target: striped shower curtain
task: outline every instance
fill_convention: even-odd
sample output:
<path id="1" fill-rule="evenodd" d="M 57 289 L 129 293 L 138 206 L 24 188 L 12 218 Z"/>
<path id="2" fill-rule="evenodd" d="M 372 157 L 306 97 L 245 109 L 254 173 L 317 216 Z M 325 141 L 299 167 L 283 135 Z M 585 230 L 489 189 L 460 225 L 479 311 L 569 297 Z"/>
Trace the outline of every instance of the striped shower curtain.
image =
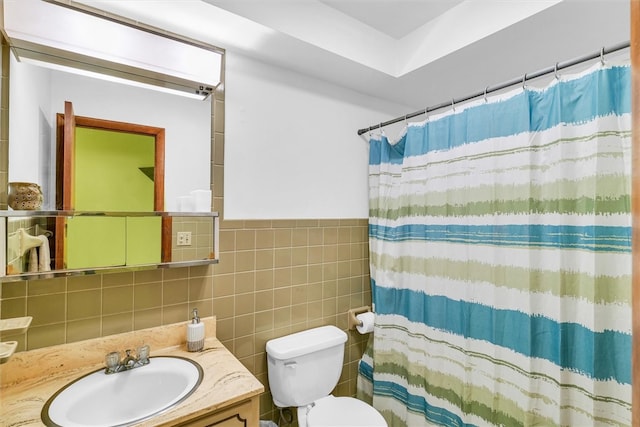
<path id="1" fill-rule="evenodd" d="M 629 66 L 597 66 L 577 76 L 555 81 L 543 89 L 520 89 L 495 100 L 482 100 L 470 107 L 409 127 L 397 143 L 391 144 L 384 135 L 370 139 L 370 210 L 369 229 L 372 294 L 376 315 L 373 337 L 359 367 L 358 394 L 382 412 L 390 426 L 444 425 L 449 426 L 561 426 L 631 425 L 631 231 L 630 200 L 631 151 L 630 82 Z"/>

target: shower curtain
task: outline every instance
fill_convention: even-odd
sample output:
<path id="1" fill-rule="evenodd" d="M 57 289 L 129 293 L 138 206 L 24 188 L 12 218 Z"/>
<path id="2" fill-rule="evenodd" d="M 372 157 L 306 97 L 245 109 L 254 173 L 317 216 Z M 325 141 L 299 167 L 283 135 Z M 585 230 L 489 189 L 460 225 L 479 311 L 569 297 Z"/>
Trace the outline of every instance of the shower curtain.
<path id="1" fill-rule="evenodd" d="M 390 426 L 444 425 L 449 426 L 556 426 L 631 425 L 631 224 L 630 207 L 631 163 L 630 70 L 628 66 L 596 66 L 578 76 L 556 80 L 543 89 L 519 89 L 496 100 L 481 100 L 470 107 L 409 127 L 397 143 L 391 144 L 383 134 L 370 139 L 370 208 L 369 231 L 372 295 L 376 316 L 373 336 L 359 366 L 358 395 L 378 408 Z"/>

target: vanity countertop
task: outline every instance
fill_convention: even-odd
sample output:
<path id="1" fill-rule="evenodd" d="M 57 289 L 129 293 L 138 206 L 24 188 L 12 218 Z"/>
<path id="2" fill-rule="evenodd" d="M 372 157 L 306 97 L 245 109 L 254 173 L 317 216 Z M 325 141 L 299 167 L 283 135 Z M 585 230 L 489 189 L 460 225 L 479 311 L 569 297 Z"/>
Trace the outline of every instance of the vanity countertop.
<path id="1" fill-rule="evenodd" d="M 48 398 L 63 386 L 81 376 L 104 366 L 104 357 L 108 352 L 133 348 L 143 344 L 151 345 L 151 357 L 163 355 L 180 356 L 192 359 L 199 363 L 205 372 L 203 381 L 193 394 L 184 401 L 166 412 L 139 423 L 135 426 L 170 426 L 258 396 L 265 388 L 215 337 L 215 317 L 204 319 L 207 335 L 204 351 L 198 352 L 187 352 L 185 342 L 186 322 L 73 343 L 16 353 L 5 363 L 0 365 L 0 426 L 5 427 L 43 426 L 41 411 Z"/>

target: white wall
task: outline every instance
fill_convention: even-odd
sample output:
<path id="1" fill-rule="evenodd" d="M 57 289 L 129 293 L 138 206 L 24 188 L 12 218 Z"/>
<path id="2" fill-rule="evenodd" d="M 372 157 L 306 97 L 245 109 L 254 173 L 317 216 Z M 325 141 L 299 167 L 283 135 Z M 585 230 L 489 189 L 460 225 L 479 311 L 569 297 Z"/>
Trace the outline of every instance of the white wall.
<path id="1" fill-rule="evenodd" d="M 46 172 L 50 169 L 50 142 L 53 126 L 51 121 L 50 100 L 51 73 L 42 68 L 17 63 L 14 56 L 10 55 L 10 66 L 12 70 L 18 67 L 23 71 L 11 75 L 10 86 L 9 161 L 9 181 L 35 182 L 42 186 L 45 196 L 44 207 L 53 207 L 55 203 L 55 194 L 50 192 L 55 189 L 55 171 L 53 177 Z M 55 146 L 53 152 L 55 157 Z"/>
<path id="2" fill-rule="evenodd" d="M 211 166 L 211 104 L 209 100 L 201 101 L 141 88 L 134 87 L 47 69 L 28 64 L 15 62 L 12 56 L 10 85 L 9 181 L 23 181 L 40 183 L 45 194 L 44 208 L 55 209 L 55 114 L 64 111 L 64 101 L 72 101 L 76 115 L 165 128 L 165 211 L 177 211 L 177 197 L 187 195 L 193 190 L 210 188 Z"/>
<path id="3" fill-rule="evenodd" d="M 225 123 L 224 218 L 230 219 L 368 218 L 368 144 L 363 137 L 357 136 L 357 130 L 379 121 L 384 121 L 410 111 L 410 107 L 390 103 L 356 93 L 350 90 L 264 63 L 227 51 L 225 78 Z"/>

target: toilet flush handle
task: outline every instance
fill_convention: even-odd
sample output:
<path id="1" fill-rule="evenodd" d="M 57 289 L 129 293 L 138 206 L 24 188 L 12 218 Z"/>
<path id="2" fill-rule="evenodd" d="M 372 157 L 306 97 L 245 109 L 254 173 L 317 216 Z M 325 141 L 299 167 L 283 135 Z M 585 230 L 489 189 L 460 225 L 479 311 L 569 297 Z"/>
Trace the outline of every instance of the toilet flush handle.
<path id="1" fill-rule="evenodd" d="M 297 362 L 294 361 L 284 362 L 284 366 L 288 368 L 295 369 L 297 365 Z"/>

